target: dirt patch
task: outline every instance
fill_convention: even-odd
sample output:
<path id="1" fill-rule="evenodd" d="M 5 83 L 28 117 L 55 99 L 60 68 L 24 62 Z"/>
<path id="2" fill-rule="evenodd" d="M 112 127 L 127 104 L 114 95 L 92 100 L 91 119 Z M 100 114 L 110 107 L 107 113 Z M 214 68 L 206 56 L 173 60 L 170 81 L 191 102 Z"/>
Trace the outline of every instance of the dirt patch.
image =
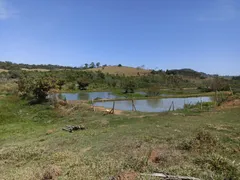
<path id="1" fill-rule="evenodd" d="M 107 109 L 101 106 L 94 106 L 95 111 L 99 111 L 104 112 L 106 113 L 111 111 L 111 109 Z M 116 110 L 115 108 L 114 113 L 114 114 L 119 115 L 123 113 L 124 112 L 120 110 Z"/>
<path id="2" fill-rule="evenodd" d="M 179 163 L 176 162 L 180 162 L 183 161 L 184 156 L 183 158 L 181 151 L 178 150 L 173 147 L 169 147 L 164 145 L 165 146 L 153 148 L 149 155 L 148 160 L 149 165 L 151 165 L 155 166 L 155 165 L 163 167 L 170 166 L 172 165 L 173 166 Z"/>
<path id="3" fill-rule="evenodd" d="M 123 172 L 116 176 L 117 177 L 110 178 L 110 180 L 136 180 L 137 176 L 138 178 L 138 173 L 134 172 L 135 171 L 132 171 L 128 172 Z"/>
<path id="4" fill-rule="evenodd" d="M 159 163 L 160 161 L 164 161 L 164 155 L 163 157 L 164 152 L 162 152 L 166 150 L 155 149 L 151 151 L 148 161 L 154 163 Z"/>
<path id="5" fill-rule="evenodd" d="M 41 180 L 57 180 L 57 177 L 61 175 L 62 171 L 61 171 L 60 167 L 59 167 L 55 165 L 51 165 L 51 166 L 46 167 L 42 175 L 42 176 Z"/>
<path id="6" fill-rule="evenodd" d="M 46 134 L 47 135 L 53 134 L 55 131 L 55 129 L 51 129 L 47 131 Z"/>
<path id="7" fill-rule="evenodd" d="M 229 100 L 221 104 L 222 105 L 216 108 L 219 110 L 225 109 L 229 108 L 240 107 L 240 99 L 232 99 L 234 100 Z"/>

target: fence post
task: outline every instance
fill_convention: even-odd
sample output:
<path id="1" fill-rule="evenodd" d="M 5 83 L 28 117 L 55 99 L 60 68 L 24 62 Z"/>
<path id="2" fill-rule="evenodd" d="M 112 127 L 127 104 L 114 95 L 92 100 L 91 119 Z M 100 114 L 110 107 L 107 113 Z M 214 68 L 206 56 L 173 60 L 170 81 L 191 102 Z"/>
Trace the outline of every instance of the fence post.
<path id="1" fill-rule="evenodd" d="M 92 102 L 93 111 L 95 111 L 94 100 L 92 99 L 91 103 Z"/>
<path id="2" fill-rule="evenodd" d="M 202 109 L 202 96 L 201 98 L 201 111 Z"/>
<path id="3" fill-rule="evenodd" d="M 171 104 L 168 111 L 170 111 L 172 107 L 172 102 Z"/>
<path id="4" fill-rule="evenodd" d="M 135 107 L 133 99 L 132 100 L 132 111 L 136 111 L 136 107 Z"/>
<path id="5" fill-rule="evenodd" d="M 113 101 L 113 106 L 109 113 L 110 114 L 114 114 L 115 105 L 115 101 Z"/>
<path id="6" fill-rule="evenodd" d="M 115 105 L 115 100 L 113 103 L 113 113 L 114 115 Z"/>

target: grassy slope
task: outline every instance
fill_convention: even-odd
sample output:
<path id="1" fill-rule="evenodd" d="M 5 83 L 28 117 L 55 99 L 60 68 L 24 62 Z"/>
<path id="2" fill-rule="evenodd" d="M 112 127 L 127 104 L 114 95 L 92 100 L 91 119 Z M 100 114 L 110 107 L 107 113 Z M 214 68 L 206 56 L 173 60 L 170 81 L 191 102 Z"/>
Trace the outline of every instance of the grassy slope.
<path id="1" fill-rule="evenodd" d="M 103 73 L 116 74 L 122 75 L 125 74 L 127 76 L 137 76 L 139 72 L 140 75 L 145 75 L 151 72 L 150 71 L 150 70 L 139 69 L 137 68 L 129 67 L 121 66 L 123 67 L 113 66 L 108 66 L 103 68 L 101 67 L 99 68 L 87 69 L 87 71 L 99 71 L 99 70 L 103 72 Z M 27 71 L 42 71 L 40 72 L 50 71 L 47 69 L 32 69 L 22 68 L 22 70 Z M 0 69 L 0 72 L 8 72 L 8 70 Z"/>
<path id="2" fill-rule="evenodd" d="M 103 73 L 116 74 L 122 75 L 125 74 L 125 76 L 137 76 L 139 72 L 140 75 L 144 75 L 150 73 L 150 70 L 139 69 L 137 68 L 129 67 L 121 66 L 123 67 L 113 66 L 108 66 L 103 68 L 102 67 L 98 68 L 88 69 L 90 71 L 97 71 L 99 70 L 103 72 Z"/>
<path id="3" fill-rule="evenodd" d="M 168 172 L 172 174 L 189 175 L 205 179 L 222 179 L 230 174 L 236 174 L 240 172 L 236 170 L 237 165 L 231 162 L 235 160 L 240 163 L 239 143 L 240 133 L 239 108 L 215 112 L 209 112 L 185 116 L 161 113 L 159 114 L 135 113 L 128 113 L 117 116 L 112 115 L 104 116 L 100 113 L 94 113 L 86 111 L 82 109 L 67 115 L 65 111 L 56 111 L 45 105 L 41 105 L 29 106 L 24 102 L 15 97 L 0 97 L 0 173 L 2 179 L 39 179 L 45 174 L 53 169 L 61 173 L 60 179 L 108 179 L 109 177 L 122 171 L 133 170 L 137 172 Z M 87 130 L 70 133 L 61 130 L 62 127 L 71 124 L 84 124 Z M 159 150 L 159 163 L 149 163 L 148 158 L 152 150 Z M 204 141 L 199 141 L 195 138 L 198 132 L 203 130 L 211 132 L 212 136 L 203 136 Z M 48 135 L 45 133 L 51 129 L 54 132 Z M 213 137 L 217 137 L 215 145 Z M 191 139 L 193 144 L 189 143 Z"/>

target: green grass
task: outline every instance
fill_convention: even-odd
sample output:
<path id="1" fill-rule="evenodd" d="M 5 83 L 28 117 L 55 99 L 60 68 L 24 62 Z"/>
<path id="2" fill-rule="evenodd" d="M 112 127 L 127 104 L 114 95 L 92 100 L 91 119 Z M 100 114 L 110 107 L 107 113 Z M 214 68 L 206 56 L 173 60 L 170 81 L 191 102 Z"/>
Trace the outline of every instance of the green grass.
<path id="1" fill-rule="evenodd" d="M 60 179 L 106 179 L 121 172 L 132 171 L 144 173 L 163 172 L 169 173 L 175 175 L 185 175 L 197 177 L 203 179 L 212 179 L 221 180 L 225 178 L 239 179 L 240 175 L 239 167 L 240 159 L 240 132 L 239 134 L 240 124 L 239 120 L 240 112 L 240 108 L 191 114 L 183 112 L 181 113 L 150 113 L 130 112 L 120 115 L 108 115 L 104 116 L 99 112 L 94 112 L 76 108 L 70 113 L 63 109 L 57 110 L 47 104 L 30 106 L 25 101 L 13 96 L 0 97 L 0 173 L 2 179 L 40 179 L 56 175 Z M 66 125 L 80 125 L 84 125 L 86 130 L 69 133 L 61 130 Z M 154 163 L 148 160 L 150 155 L 153 150 L 158 151 L 158 162 Z M 150 179 L 147 177 L 140 177 L 143 179 Z"/>

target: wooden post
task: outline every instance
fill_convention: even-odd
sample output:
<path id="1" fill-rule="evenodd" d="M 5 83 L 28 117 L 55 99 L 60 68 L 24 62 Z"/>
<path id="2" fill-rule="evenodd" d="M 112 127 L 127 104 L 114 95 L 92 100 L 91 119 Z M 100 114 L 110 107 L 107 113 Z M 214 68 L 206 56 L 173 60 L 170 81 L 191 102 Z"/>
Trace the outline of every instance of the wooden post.
<path id="1" fill-rule="evenodd" d="M 168 111 L 170 111 L 172 108 L 173 112 L 175 110 L 174 105 L 174 103 L 173 100 L 170 106 Z"/>
<path id="2" fill-rule="evenodd" d="M 172 102 L 171 104 L 168 111 L 170 111 L 172 106 Z"/>
<path id="3" fill-rule="evenodd" d="M 136 107 L 135 107 L 133 99 L 132 100 L 132 111 L 136 111 Z"/>
<path id="4" fill-rule="evenodd" d="M 113 101 L 113 106 L 110 112 L 108 113 L 110 114 L 114 114 L 115 106 L 115 101 Z"/>
<path id="5" fill-rule="evenodd" d="M 201 98 L 201 111 L 202 109 L 202 96 Z"/>
<path id="6" fill-rule="evenodd" d="M 113 113 L 114 115 L 115 105 L 115 100 L 113 103 Z"/>

